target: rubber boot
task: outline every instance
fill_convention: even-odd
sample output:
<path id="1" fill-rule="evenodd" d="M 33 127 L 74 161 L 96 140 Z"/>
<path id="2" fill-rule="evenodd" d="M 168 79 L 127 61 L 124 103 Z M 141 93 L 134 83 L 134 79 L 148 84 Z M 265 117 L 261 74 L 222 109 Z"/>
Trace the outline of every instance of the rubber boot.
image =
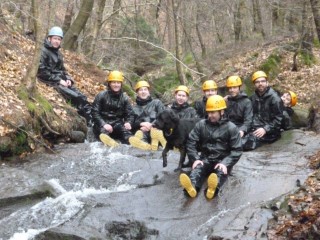
<path id="1" fill-rule="evenodd" d="M 135 136 L 133 136 L 128 139 L 128 140 L 131 146 L 135 147 L 139 149 L 146 150 L 151 150 L 151 145 L 147 143 Z"/>
<path id="2" fill-rule="evenodd" d="M 159 140 L 157 139 L 151 138 L 151 150 L 153 151 L 157 151 L 158 150 Z"/>
<path id="3" fill-rule="evenodd" d="M 215 173 L 211 173 L 210 176 L 209 175 L 207 182 L 208 180 L 208 187 L 206 192 L 206 196 L 208 199 L 212 199 L 214 196 L 218 183 L 218 178 L 216 174 Z"/>
<path id="4" fill-rule="evenodd" d="M 106 145 L 111 147 L 115 147 L 119 146 L 119 143 L 117 142 L 109 136 L 107 134 L 103 134 L 103 133 L 99 135 L 99 137 L 101 141 L 102 142 Z"/>
<path id="5" fill-rule="evenodd" d="M 163 148 L 165 148 L 167 142 L 165 138 L 164 139 L 163 131 L 155 128 L 152 128 L 150 131 L 150 135 L 152 139 L 157 139 L 159 141 Z"/>
<path id="6" fill-rule="evenodd" d="M 180 183 L 184 189 L 185 189 L 189 196 L 193 198 L 196 197 L 197 193 L 196 189 L 194 188 L 188 175 L 184 173 L 181 173 L 179 177 Z"/>
<path id="7" fill-rule="evenodd" d="M 137 137 L 137 138 L 142 140 L 144 135 L 143 132 L 144 131 L 139 130 L 137 131 L 136 132 L 134 136 Z"/>

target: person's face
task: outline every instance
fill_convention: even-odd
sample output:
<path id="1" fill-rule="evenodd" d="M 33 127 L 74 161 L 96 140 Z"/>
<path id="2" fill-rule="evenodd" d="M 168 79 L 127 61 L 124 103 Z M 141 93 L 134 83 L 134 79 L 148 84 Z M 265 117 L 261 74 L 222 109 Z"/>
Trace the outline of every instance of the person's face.
<path id="1" fill-rule="evenodd" d="M 209 90 L 205 90 L 204 93 L 206 98 L 209 98 L 210 96 L 217 95 L 217 90 L 215 89 L 207 89 Z"/>
<path id="2" fill-rule="evenodd" d="M 120 81 L 111 81 L 109 84 L 110 87 L 113 92 L 119 92 L 121 90 L 122 84 Z"/>
<path id="3" fill-rule="evenodd" d="M 281 97 L 282 100 L 285 107 L 290 107 L 291 105 L 291 95 L 288 93 L 284 93 Z"/>
<path id="4" fill-rule="evenodd" d="M 186 101 L 187 103 L 188 97 L 188 96 L 186 92 L 182 91 L 177 91 L 175 95 L 175 99 L 178 104 L 181 105 L 185 103 Z"/>
<path id="5" fill-rule="evenodd" d="M 62 38 L 58 36 L 52 36 L 48 37 L 48 39 L 51 44 L 54 48 L 58 48 L 61 44 L 62 40 Z"/>
<path id="6" fill-rule="evenodd" d="M 240 87 L 238 86 L 236 87 L 229 87 L 228 90 L 229 94 L 233 97 L 237 96 L 240 92 Z"/>
<path id="7" fill-rule="evenodd" d="M 259 92 L 257 93 L 262 94 L 267 90 L 268 84 L 268 83 L 266 79 L 267 78 L 261 77 L 257 79 L 254 81 L 255 89 Z"/>
<path id="8" fill-rule="evenodd" d="M 147 99 L 150 95 L 149 88 L 147 87 L 141 87 L 137 90 L 137 94 L 139 98 L 143 99 Z"/>
<path id="9" fill-rule="evenodd" d="M 208 120 L 213 123 L 219 122 L 218 121 L 222 118 L 220 117 L 224 114 L 224 110 L 220 110 L 216 111 L 213 111 L 207 112 L 208 116 Z"/>

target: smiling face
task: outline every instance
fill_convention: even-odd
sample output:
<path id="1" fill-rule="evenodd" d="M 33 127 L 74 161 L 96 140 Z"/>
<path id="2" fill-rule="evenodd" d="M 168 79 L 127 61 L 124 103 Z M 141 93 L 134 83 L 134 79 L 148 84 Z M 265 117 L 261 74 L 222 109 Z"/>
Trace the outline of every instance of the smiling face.
<path id="1" fill-rule="evenodd" d="M 148 87 L 141 87 L 137 90 L 137 94 L 140 99 L 146 99 L 150 96 L 150 92 Z"/>
<path id="2" fill-rule="evenodd" d="M 254 81 L 255 88 L 261 96 L 265 91 L 266 91 L 268 86 L 268 82 L 266 78 L 262 77 L 258 78 Z"/>
<path id="3" fill-rule="evenodd" d="M 236 87 L 229 87 L 228 90 L 229 94 L 233 97 L 237 96 L 240 92 L 240 87 L 238 86 Z"/>
<path id="4" fill-rule="evenodd" d="M 115 92 L 119 92 L 121 90 L 122 84 L 120 81 L 112 81 L 108 83 L 110 84 L 109 85 L 112 91 Z"/>
<path id="5" fill-rule="evenodd" d="M 187 102 L 188 98 L 188 96 L 186 92 L 182 91 L 177 91 L 175 94 L 175 98 L 176 102 L 180 105 L 185 104 L 183 103 Z"/>
<path id="6" fill-rule="evenodd" d="M 62 40 L 62 38 L 58 36 L 52 36 L 48 37 L 48 39 L 51 44 L 54 48 L 59 48 L 61 44 Z"/>
<path id="7" fill-rule="evenodd" d="M 288 93 L 284 93 L 281 97 L 282 100 L 285 107 L 291 107 L 291 95 Z"/>
<path id="8" fill-rule="evenodd" d="M 204 90 L 205 97 L 208 98 L 211 96 L 216 95 L 217 95 L 217 90 L 215 89 L 207 89 L 209 90 Z"/>

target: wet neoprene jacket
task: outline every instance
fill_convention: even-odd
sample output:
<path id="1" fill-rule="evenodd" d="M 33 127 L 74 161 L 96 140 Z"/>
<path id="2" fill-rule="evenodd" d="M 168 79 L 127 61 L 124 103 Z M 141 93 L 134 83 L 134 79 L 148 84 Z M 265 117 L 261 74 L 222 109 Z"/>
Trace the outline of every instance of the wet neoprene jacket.
<path id="1" fill-rule="evenodd" d="M 59 50 L 60 47 L 55 49 L 47 38 L 44 42 L 44 46 L 42 47 L 42 51 L 38 70 L 37 77 L 42 81 L 49 85 L 59 85 L 60 80 L 65 80 L 70 79 L 73 83 L 73 81 L 69 75 L 68 75 L 64 66 L 63 57 Z"/>
<path id="2" fill-rule="evenodd" d="M 132 127 L 134 131 L 140 129 L 140 124 L 143 122 L 148 122 L 152 123 L 156 118 L 158 113 L 162 112 L 165 108 L 164 104 L 158 99 L 152 99 L 152 97 L 148 97 L 148 98 L 144 100 L 137 97 L 136 100 L 136 104 L 137 105 L 133 106 L 134 120 Z"/>
<path id="3" fill-rule="evenodd" d="M 96 97 L 93 104 L 92 109 L 92 116 L 94 123 L 95 127 L 102 127 L 106 124 L 113 124 L 118 122 L 122 123 L 129 122 L 132 126 L 133 122 L 133 112 L 129 97 L 122 92 L 116 93 L 110 90 L 105 90 L 107 91 L 100 92 Z"/>
<path id="4" fill-rule="evenodd" d="M 207 114 L 205 107 L 206 105 L 207 98 L 205 95 L 202 100 L 195 101 L 194 103 L 194 107 L 198 116 L 203 119 L 206 118 Z"/>
<path id="5" fill-rule="evenodd" d="M 235 124 L 239 129 L 239 130 L 245 132 L 243 133 L 247 133 L 251 128 L 252 120 L 253 116 L 252 103 L 250 99 L 248 97 L 246 93 L 240 92 L 237 96 L 233 97 L 229 95 L 227 103 L 226 115 L 227 115 L 229 120 Z"/>
<path id="6" fill-rule="evenodd" d="M 242 154 L 242 145 L 240 136 L 239 131 L 235 124 L 228 120 L 224 118 L 216 123 L 212 123 L 207 119 L 203 119 L 198 122 L 190 133 L 187 143 L 187 151 L 188 157 L 191 162 L 198 160 L 208 159 L 214 163 L 221 163 L 225 165 L 228 169 L 232 168 L 237 162 L 240 158 Z M 199 152 L 201 153 L 199 156 Z"/>
<path id="7" fill-rule="evenodd" d="M 283 115 L 283 111 L 280 98 L 276 92 L 272 88 L 268 87 L 265 93 L 261 97 L 257 92 L 253 95 L 250 98 L 252 102 L 253 108 L 253 116 L 252 129 L 256 129 L 261 127 L 265 129 L 267 134 L 274 132 L 280 132 L 280 128 Z"/>
<path id="8" fill-rule="evenodd" d="M 198 116 L 195 109 L 192 107 L 186 102 L 184 104 L 180 105 L 175 102 L 173 102 L 172 106 L 171 104 L 171 109 L 178 115 L 180 119 L 191 118 L 198 118 Z"/>

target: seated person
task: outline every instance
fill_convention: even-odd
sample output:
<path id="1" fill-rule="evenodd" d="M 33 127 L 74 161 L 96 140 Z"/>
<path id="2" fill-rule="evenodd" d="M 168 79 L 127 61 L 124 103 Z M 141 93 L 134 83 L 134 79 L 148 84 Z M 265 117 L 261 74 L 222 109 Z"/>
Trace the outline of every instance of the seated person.
<path id="1" fill-rule="evenodd" d="M 202 86 L 203 96 L 202 100 L 197 101 L 194 103 L 194 107 L 196 111 L 199 118 L 203 119 L 207 117 L 207 113 L 205 109 L 207 98 L 214 95 L 217 95 L 217 91 L 218 87 L 214 80 L 206 80 L 203 84 Z"/>
<path id="2" fill-rule="evenodd" d="M 283 118 L 281 124 L 281 129 L 286 130 L 288 130 L 292 128 L 292 123 L 291 116 L 293 115 L 294 111 L 292 108 L 293 107 L 296 105 L 297 101 L 297 96 L 294 92 L 290 91 L 286 91 L 281 97 L 281 98 L 283 105 Z"/>
<path id="3" fill-rule="evenodd" d="M 231 76 L 227 79 L 226 86 L 228 89 L 229 94 L 224 98 L 227 102 L 226 114 L 229 120 L 235 124 L 239 129 L 241 139 L 251 128 L 253 114 L 252 109 L 252 105 L 251 101 L 245 93 L 241 91 L 242 81 L 239 76 Z"/>
<path id="4" fill-rule="evenodd" d="M 87 121 L 87 125 L 91 127 L 91 104 L 87 101 L 87 97 L 81 93 L 78 89 L 74 87 L 74 80 L 68 74 L 64 66 L 63 57 L 60 51 L 59 51 L 63 37 L 63 30 L 59 27 L 52 27 L 49 32 L 47 37 L 44 42 L 44 47 L 43 45 L 38 71 L 37 76 L 40 81 L 45 83 L 53 87 L 67 100 L 71 102 L 71 104 L 77 108 L 79 114 L 84 117 Z"/>
<path id="5" fill-rule="evenodd" d="M 157 150 L 159 142 L 157 139 L 151 139 L 150 132 L 152 129 L 152 124 L 156 119 L 158 113 L 162 112 L 165 108 L 164 104 L 158 99 L 153 99 L 150 94 L 150 86 L 148 82 L 144 81 L 139 81 L 135 86 L 135 90 L 137 94 L 136 101 L 136 105 L 133 106 L 134 120 L 132 127 L 133 132 L 135 133 L 134 137 L 129 139 L 131 145 L 138 148 L 145 150 Z M 166 142 L 163 136 L 160 143 L 164 148 L 166 143 Z M 144 142 L 149 144 L 141 144 L 141 141 L 138 141 L 136 138 Z"/>
<path id="6" fill-rule="evenodd" d="M 129 144 L 129 139 L 132 135 L 131 131 L 132 127 L 133 119 L 133 112 L 131 104 L 128 96 L 123 93 L 122 89 L 122 85 L 124 78 L 122 72 L 116 71 L 111 71 L 107 79 L 108 89 L 99 93 L 96 97 L 93 104 L 92 111 L 92 117 L 94 122 L 93 131 L 96 137 L 99 137 L 102 142 L 106 145 L 111 147 L 115 147 L 120 144 L 114 140 L 120 140 L 121 143 Z"/>
<path id="7" fill-rule="evenodd" d="M 188 100 L 190 91 L 187 86 L 181 85 L 175 89 L 175 93 L 174 98 L 175 96 L 175 101 L 172 103 L 171 108 L 181 119 L 184 118 L 198 118 L 198 116 L 194 108 L 189 105 Z"/>
<path id="8" fill-rule="evenodd" d="M 252 81 L 255 87 L 255 92 L 250 98 L 252 103 L 253 109 L 253 117 L 252 124 L 251 128 L 246 136 L 242 138 L 243 146 L 243 150 L 252 150 L 260 146 L 265 143 L 271 143 L 277 140 L 281 137 L 281 131 L 280 129 L 283 116 L 282 107 L 282 102 L 275 90 L 270 87 L 268 82 L 266 73 L 262 71 L 256 71 L 252 76 Z"/>

